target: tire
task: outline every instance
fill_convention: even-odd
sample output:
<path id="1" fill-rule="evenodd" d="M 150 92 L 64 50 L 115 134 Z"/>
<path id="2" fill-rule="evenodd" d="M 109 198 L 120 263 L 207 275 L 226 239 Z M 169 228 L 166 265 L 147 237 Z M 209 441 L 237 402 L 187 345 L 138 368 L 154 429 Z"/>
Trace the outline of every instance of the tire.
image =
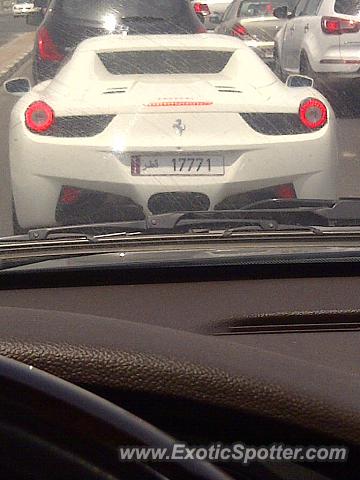
<path id="1" fill-rule="evenodd" d="M 273 70 L 275 74 L 282 82 L 285 82 L 285 78 L 286 76 L 281 66 L 278 51 L 276 47 L 275 46 L 274 53 L 274 65 Z"/>
<path id="2" fill-rule="evenodd" d="M 337 103 L 338 92 L 333 88 L 325 82 L 321 80 L 321 79 L 312 68 L 306 53 L 302 51 L 300 59 L 300 74 L 307 76 L 313 79 L 314 83 L 314 87 L 330 101 L 330 103 L 335 104 Z"/>
<path id="3" fill-rule="evenodd" d="M 311 66 L 308 58 L 306 53 L 302 51 L 300 58 L 300 74 L 308 77 L 312 78 L 314 82 L 314 86 L 317 88 L 320 87 L 319 83 L 320 85 L 319 79 L 314 71 Z"/>
<path id="4" fill-rule="evenodd" d="M 300 74 L 308 76 L 310 76 L 310 74 L 312 70 L 307 56 L 305 52 L 302 52 L 300 58 Z"/>
<path id="5" fill-rule="evenodd" d="M 205 19 L 203 15 L 201 14 L 196 14 L 201 23 L 203 24 L 205 23 Z"/>

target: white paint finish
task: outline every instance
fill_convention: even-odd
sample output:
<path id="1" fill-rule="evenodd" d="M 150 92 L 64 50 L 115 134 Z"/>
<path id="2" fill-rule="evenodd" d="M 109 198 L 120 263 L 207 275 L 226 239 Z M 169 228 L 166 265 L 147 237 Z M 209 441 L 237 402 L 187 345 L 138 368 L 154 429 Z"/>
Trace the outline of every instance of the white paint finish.
<path id="1" fill-rule="evenodd" d="M 238 112 L 297 113 L 301 101 L 308 97 L 316 97 L 327 103 L 316 90 L 305 88 L 290 88 L 281 83 L 249 47 L 230 37 L 211 35 L 168 36 L 160 37 L 111 37 L 87 40 L 77 48 L 72 58 L 53 80 L 39 85 L 21 99 L 13 109 L 10 125 L 10 156 L 13 188 L 18 218 L 22 226 L 51 225 L 55 223 L 54 213 L 61 186 L 69 185 L 128 196 L 146 208 L 148 199 L 155 193 L 181 191 L 201 192 L 209 196 L 212 207 L 227 196 L 289 182 L 294 183 L 299 198 L 335 198 L 335 171 L 337 158 L 336 121 L 329 106 L 329 123 L 319 131 L 297 135 L 263 135 L 252 129 L 240 116 Z M 158 49 L 161 43 L 163 49 L 182 49 L 229 50 L 235 52 L 220 74 L 193 75 L 110 75 L 96 56 L 99 51 Z M 56 115 L 70 115 L 112 113 L 117 115 L 102 133 L 90 138 L 57 138 L 33 134 L 24 126 L 24 112 L 28 105 L 38 99 L 46 101 L 54 110 Z M 142 153 L 161 155 L 178 154 L 221 155 L 224 159 L 225 175 L 204 177 L 180 176 L 131 176 L 131 155 Z M 200 101 L 210 104 L 189 106 L 148 106 L 163 100 L 168 101 Z M 104 90 L 117 87 L 127 88 L 125 93 L 104 96 Z M 179 118 L 186 127 L 182 136 L 173 127 Z M 241 93 L 221 93 L 218 85 L 232 87 Z"/>

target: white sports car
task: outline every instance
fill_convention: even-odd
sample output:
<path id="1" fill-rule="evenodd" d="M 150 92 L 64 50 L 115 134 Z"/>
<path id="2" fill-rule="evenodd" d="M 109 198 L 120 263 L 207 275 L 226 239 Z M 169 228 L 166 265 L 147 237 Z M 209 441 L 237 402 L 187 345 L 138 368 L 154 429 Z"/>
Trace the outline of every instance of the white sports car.
<path id="1" fill-rule="evenodd" d="M 290 87 L 281 82 L 251 49 L 233 37 L 210 34 L 131 36 L 114 35 L 89 39 L 79 45 L 70 59 L 54 79 L 39 84 L 21 98 L 12 110 L 10 130 L 10 154 L 13 194 L 18 222 L 23 227 L 53 225 L 69 221 L 79 212 L 78 222 L 89 221 L 101 206 L 113 201 L 138 207 L 143 212 L 161 213 L 167 211 L 191 209 L 224 209 L 267 198 L 302 198 L 331 199 L 336 197 L 334 172 L 337 160 L 336 121 L 330 106 L 319 92 L 309 87 Z M 6 91 L 19 94 L 26 89 L 26 79 L 16 79 L 5 84 Z M 117 212 L 122 220 L 120 210 L 104 207 L 102 214 Z M 89 219 L 83 214 L 88 205 Z"/>

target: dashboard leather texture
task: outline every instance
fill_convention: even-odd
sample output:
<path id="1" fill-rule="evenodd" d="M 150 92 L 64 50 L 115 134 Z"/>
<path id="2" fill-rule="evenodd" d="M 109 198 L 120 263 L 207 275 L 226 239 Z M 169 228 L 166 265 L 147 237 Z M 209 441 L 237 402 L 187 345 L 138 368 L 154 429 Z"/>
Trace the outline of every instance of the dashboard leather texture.
<path id="1" fill-rule="evenodd" d="M 85 386 L 109 387 L 116 389 L 153 393 L 205 402 L 209 404 L 234 408 L 240 411 L 266 416 L 335 436 L 345 441 L 360 444 L 360 374 L 355 371 L 348 373 L 343 370 L 292 356 L 291 351 L 280 353 L 254 345 L 246 345 L 240 342 L 238 337 L 214 337 L 162 326 L 133 322 L 85 314 L 12 307 L 0 307 L 0 354 L 13 358 L 40 368 L 72 382 Z"/>
<path id="2" fill-rule="evenodd" d="M 335 310 L 360 310 L 360 276 L 359 277 L 303 278 L 249 279 L 238 281 L 222 281 L 194 282 L 190 280 L 186 283 L 115 285 L 56 288 L 35 288 L 28 289 L 0 290 L 0 306 L 8 306 L 85 313 L 131 321 L 135 319 L 145 323 L 202 333 L 207 332 L 210 326 L 220 321 L 234 318 L 282 312 Z M 34 288 L 36 286 L 36 275 L 33 275 Z M 169 280 L 172 275 L 169 271 Z"/>

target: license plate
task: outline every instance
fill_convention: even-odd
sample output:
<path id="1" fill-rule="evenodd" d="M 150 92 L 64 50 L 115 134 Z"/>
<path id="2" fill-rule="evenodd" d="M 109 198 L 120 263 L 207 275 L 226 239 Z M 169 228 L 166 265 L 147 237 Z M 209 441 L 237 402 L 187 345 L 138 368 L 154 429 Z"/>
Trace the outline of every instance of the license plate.
<path id="1" fill-rule="evenodd" d="M 224 159 L 222 156 L 210 155 L 156 156 L 151 156 L 146 155 L 142 156 L 133 156 L 131 159 L 131 175 L 136 176 L 209 176 L 224 175 Z"/>
<path id="2" fill-rule="evenodd" d="M 273 58 L 274 53 L 273 50 L 274 49 L 265 49 L 263 52 L 263 53 L 266 59 L 267 58 Z"/>

